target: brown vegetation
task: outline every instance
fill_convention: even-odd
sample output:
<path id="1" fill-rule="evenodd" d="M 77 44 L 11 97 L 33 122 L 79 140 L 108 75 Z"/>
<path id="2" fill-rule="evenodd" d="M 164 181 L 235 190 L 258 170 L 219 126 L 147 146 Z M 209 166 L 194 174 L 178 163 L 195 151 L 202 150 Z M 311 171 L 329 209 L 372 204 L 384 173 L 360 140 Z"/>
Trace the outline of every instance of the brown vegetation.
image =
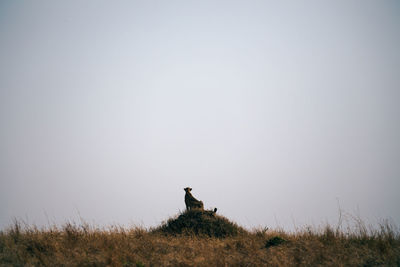
<path id="1" fill-rule="evenodd" d="M 86 224 L 80 225 L 68 223 L 60 228 L 55 226 L 44 229 L 39 229 L 33 226 L 22 227 L 21 223 L 17 222 L 7 230 L 0 232 L 0 266 L 291 266 L 295 265 L 310 266 L 320 265 L 325 266 L 372 266 L 376 265 L 395 266 L 400 266 L 400 238 L 398 230 L 386 223 L 376 230 L 356 229 L 351 232 L 347 231 L 335 230 L 328 226 L 321 230 L 307 228 L 293 233 L 265 229 L 261 230 L 246 231 L 242 228 L 233 234 L 223 237 L 216 237 L 208 234 L 185 231 L 175 234 L 162 230 L 166 223 L 155 229 L 112 227 L 101 229 Z M 228 222 L 221 215 L 220 219 L 236 228 L 236 224 Z"/>

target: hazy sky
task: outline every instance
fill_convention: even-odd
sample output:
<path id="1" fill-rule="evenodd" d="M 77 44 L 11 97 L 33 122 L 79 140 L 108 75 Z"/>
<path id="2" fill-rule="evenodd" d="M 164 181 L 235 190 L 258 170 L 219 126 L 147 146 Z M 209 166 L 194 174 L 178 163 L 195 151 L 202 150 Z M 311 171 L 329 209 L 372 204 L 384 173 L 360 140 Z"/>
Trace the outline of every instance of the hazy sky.
<path id="1" fill-rule="evenodd" d="M 185 209 L 183 187 L 192 186 L 194 196 L 202 200 L 207 208 L 217 207 L 219 213 L 249 228 L 261 225 L 290 228 L 294 225 L 336 223 L 338 216 L 338 204 L 347 211 L 372 221 L 388 218 L 400 224 L 400 28 L 400 5 L 397 1 L 105 1 L 0 1 L 0 228 L 8 226 L 14 217 L 40 225 L 83 219 L 97 225 L 114 224 L 153 226 Z"/>

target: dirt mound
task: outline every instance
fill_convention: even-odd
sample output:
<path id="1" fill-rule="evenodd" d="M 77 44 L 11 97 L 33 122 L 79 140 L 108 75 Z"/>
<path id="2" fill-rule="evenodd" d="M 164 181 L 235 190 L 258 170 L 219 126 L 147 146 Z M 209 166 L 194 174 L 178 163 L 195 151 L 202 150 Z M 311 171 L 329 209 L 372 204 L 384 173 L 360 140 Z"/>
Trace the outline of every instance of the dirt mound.
<path id="1" fill-rule="evenodd" d="M 245 229 L 230 221 L 226 218 L 222 216 L 218 215 L 214 211 L 190 210 L 182 213 L 178 216 L 170 219 L 165 222 L 160 226 L 153 230 L 154 232 L 158 232 L 175 235 L 180 234 L 185 234 L 206 235 L 212 237 L 223 237 L 234 236 L 247 231 Z"/>

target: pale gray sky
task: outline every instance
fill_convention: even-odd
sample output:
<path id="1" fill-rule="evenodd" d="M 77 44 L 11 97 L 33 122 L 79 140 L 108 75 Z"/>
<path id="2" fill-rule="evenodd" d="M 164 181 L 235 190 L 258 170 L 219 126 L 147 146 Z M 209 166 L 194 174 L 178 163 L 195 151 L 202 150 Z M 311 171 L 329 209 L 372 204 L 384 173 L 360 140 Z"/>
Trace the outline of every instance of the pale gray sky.
<path id="1" fill-rule="evenodd" d="M 290 229 L 293 225 L 335 223 L 338 218 L 338 201 L 343 209 L 353 213 L 358 209 L 362 217 L 372 221 L 389 217 L 400 225 L 400 115 L 400 4 L 396 1 L 48 1 L 0 1 L 0 228 L 9 225 L 14 216 L 39 225 L 76 220 L 79 216 L 95 225 L 132 223 L 153 226 L 184 209 L 184 187 L 191 186 L 195 196 L 204 201 L 206 207 L 218 207 L 220 213 L 249 228 L 261 225 L 273 227 L 277 225 Z"/>

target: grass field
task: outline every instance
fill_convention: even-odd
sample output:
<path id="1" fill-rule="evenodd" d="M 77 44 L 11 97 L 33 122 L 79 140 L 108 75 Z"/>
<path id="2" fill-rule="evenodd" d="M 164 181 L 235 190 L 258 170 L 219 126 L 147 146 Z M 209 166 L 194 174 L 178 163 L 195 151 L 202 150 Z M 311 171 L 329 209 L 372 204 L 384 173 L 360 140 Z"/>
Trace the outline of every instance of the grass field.
<path id="1" fill-rule="evenodd" d="M 339 227 L 326 226 L 318 229 L 309 227 L 295 232 L 286 232 L 282 230 L 261 229 L 248 231 L 222 216 L 214 215 L 189 214 L 185 212 L 152 229 L 145 229 L 137 227 L 129 228 L 113 226 L 106 228 L 99 228 L 84 223 L 80 224 L 67 223 L 61 227 L 54 226 L 45 228 L 23 225 L 16 221 L 12 227 L 0 232 L 0 266 L 300 266 L 400 266 L 400 236 L 397 228 L 385 222 L 375 229 L 368 228 L 360 223 L 356 228 L 343 230 Z M 211 227 L 213 230 L 202 231 Z"/>

